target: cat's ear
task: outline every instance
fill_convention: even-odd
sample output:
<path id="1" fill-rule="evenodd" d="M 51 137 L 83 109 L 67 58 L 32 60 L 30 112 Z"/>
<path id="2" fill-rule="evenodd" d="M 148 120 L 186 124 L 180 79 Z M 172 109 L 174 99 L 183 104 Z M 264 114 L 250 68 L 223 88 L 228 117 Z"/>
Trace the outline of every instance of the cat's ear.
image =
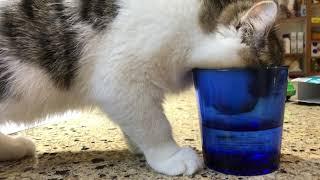
<path id="1" fill-rule="evenodd" d="M 244 22 L 250 23 L 250 24 L 254 29 L 255 31 L 262 32 L 268 32 L 275 22 L 277 17 L 278 11 L 278 4 L 273 1 L 269 0 L 267 1 L 262 1 L 258 3 L 256 3 L 253 7 L 249 9 L 245 15 L 241 18 L 241 21 Z"/>

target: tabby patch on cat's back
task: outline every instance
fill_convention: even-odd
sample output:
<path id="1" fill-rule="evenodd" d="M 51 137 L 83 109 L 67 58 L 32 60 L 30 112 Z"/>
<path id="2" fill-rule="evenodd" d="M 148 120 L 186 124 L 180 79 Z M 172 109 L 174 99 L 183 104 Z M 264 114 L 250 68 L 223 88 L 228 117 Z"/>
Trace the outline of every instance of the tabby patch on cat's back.
<path id="1" fill-rule="evenodd" d="M 47 73 L 57 88 L 64 89 L 69 89 L 72 85 L 79 66 L 79 61 L 81 54 L 82 47 L 85 43 L 81 38 L 82 31 L 81 27 L 88 26 L 95 31 L 101 31 L 106 29 L 110 23 L 114 20 L 118 13 L 119 6 L 115 0 L 87 0 L 79 1 L 47 0 L 43 1 L 25 0 L 21 0 L 11 4 L 9 8 L 3 1 L 0 1 L 2 5 L 0 13 L 0 58 L 1 82 L 0 94 L 8 87 L 7 79 L 10 78 L 10 73 L 7 72 L 8 63 L 2 59 L 15 58 L 24 63 L 41 68 L 45 72 Z"/>

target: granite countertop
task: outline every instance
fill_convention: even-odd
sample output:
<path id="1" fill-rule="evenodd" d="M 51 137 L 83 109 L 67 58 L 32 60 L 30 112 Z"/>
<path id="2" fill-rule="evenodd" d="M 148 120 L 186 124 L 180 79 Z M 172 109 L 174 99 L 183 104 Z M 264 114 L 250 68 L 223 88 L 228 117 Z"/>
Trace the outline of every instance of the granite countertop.
<path id="1" fill-rule="evenodd" d="M 300 105 L 293 103 L 287 103 L 286 108 L 282 149 L 281 166 L 280 170 L 275 173 L 263 176 L 255 177 L 242 177 L 228 176 L 206 169 L 202 170 L 192 177 L 183 176 L 175 177 L 169 177 L 155 173 L 146 165 L 144 157 L 135 156 L 129 153 L 118 128 L 107 119 L 99 110 L 95 110 L 90 113 L 84 113 L 79 117 L 71 118 L 67 121 L 56 124 L 42 126 L 18 133 L 20 135 L 25 135 L 33 138 L 37 145 L 37 158 L 29 158 L 21 161 L 0 163 L 0 179 L 66 179 L 70 180 L 82 179 L 86 180 L 93 179 L 200 179 L 226 179 L 230 180 L 235 179 L 290 179 L 313 180 L 320 179 L 320 106 L 312 106 Z M 197 106 L 195 102 L 194 92 L 190 90 L 178 96 L 173 96 L 169 97 L 165 107 L 168 117 L 172 124 L 175 137 L 178 143 L 182 145 L 189 145 L 195 148 L 201 156 L 200 135 L 198 121 Z"/>

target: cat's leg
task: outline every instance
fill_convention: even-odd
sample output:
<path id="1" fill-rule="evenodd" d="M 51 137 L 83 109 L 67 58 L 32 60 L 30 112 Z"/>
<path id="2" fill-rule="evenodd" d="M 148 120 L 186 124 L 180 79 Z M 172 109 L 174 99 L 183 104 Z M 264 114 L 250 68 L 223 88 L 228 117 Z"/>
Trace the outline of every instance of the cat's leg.
<path id="1" fill-rule="evenodd" d="M 35 147 L 34 143 L 30 140 L 26 138 L 22 137 L 14 137 L 5 135 L 0 132 L 0 161 L 18 160 L 19 159 L 24 158 L 22 157 L 33 156 L 35 153 Z"/>
<path id="2" fill-rule="evenodd" d="M 134 154 L 139 155 L 143 154 L 143 153 L 137 145 L 137 144 L 132 141 L 129 136 L 124 133 L 123 132 L 124 140 L 125 140 L 127 145 L 130 152 Z"/>
<path id="3" fill-rule="evenodd" d="M 194 173 L 202 167 L 202 162 L 194 150 L 190 148 L 182 148 L 177 145 L 172 136 L 171 126 L 163 112 L 163 109 L 161 103 L 162 101 L 154 96 L 156 93 L 150 88 L 142 86 L 141 87 L 125 86 L 131 88 L 117 88 L 113 86 L 105 95 L 97 98 L 100 102 L 104 111 L 108 114 L 111 119 L 119 125 L 124 132 L 139 148 L 144 154 L 149 165 L 156 171 L 168 175 L 176 175 L 183 174 L 190 175 Z"/>

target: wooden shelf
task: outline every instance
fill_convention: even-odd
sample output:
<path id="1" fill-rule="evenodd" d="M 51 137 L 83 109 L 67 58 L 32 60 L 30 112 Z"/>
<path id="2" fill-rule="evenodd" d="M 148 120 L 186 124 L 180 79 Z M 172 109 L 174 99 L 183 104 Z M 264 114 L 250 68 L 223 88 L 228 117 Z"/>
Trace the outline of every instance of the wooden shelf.
<path id="1" fill-rule="evenodd" d="M 284 23 L 297 23 L 304 22 L 306 19 L 307 18 L 303 16 L 301 17 L 297 17 L 287 18 L 279 19 L 277 22 L 281 24 Z"/>
<path id="2" fill-rule="evenodd" d="M 306 17 L 307 21 L 305 28 L 306 28 L 305 30 L 306 34 L 305 38 L 306 40 L 305 44 L 306 46 L 305 50 L 306 54 L 304 61 L 304 69 L 305 75 L 309 76 L 312 71 L 311 50 L 311 38 L 312 38 L 311 34 L 313 26 L 312 27 L 311 19 L 313 16 L 313 5 L 311 0 L 307 0 L 306 2 L 305 0 L 306 6 Z"/>
<path id="3" fill-rule="evenodd" d="M 300 71 L 296 71 L 292 72 L 289 72 L 289 77 L 295 77 L 293 78 L 300 77 L 301 77 L 305 75 L 304 72 Z"/>
<path id="4" fill-rule="evenodd" d="M 310 72 L 309 75 L 314 76 L 320 76 L 320 72 Z"/>
<path id="5" fill-rule="evenodd" d="M 292 54 L 284 54 L 284 57 L 303 57 L 304 55 L 304 53 L 296 53 Z"/>
<path id="6" fill-rule="evenodd" d="M 286 24 L 290 25 L 296 23 L 299 25 L 304 26 L 305 38 L 305 46 L 304 53 L 302 54 L 285 54 L 284 57 L 294 57 L 298 58 L 303 57 L 303 68 L 302 66 L 303 71 L 301 72 L 290 72 L 289 75 L 291 77 L 300 77 L 304 76 L 319 75 L 320 77 L 320 72 L 315 72 L 312 68 L 312 59 L 311 55 L 312 49 L 311 50 L 312 36 L 312 32 L 319 28 L 320 30 L 320 23 L 312 23 L 311 19 L 319 12 L 320 8 L 320 3 L 316 4 L 313 4 L 311 0 L 307 0 L 306 2 L 305 0 L 306 10 L 306 16 L 304 17 L 296 17 L 284 19 L 280 19 L 276 22 L 281 26 L 280 28 Z"/>
<path id="7" fill-rule="evenodd" d="M 312 23 L 311 26 L 314 27 L 320 28 L 320 23 Z"/>

